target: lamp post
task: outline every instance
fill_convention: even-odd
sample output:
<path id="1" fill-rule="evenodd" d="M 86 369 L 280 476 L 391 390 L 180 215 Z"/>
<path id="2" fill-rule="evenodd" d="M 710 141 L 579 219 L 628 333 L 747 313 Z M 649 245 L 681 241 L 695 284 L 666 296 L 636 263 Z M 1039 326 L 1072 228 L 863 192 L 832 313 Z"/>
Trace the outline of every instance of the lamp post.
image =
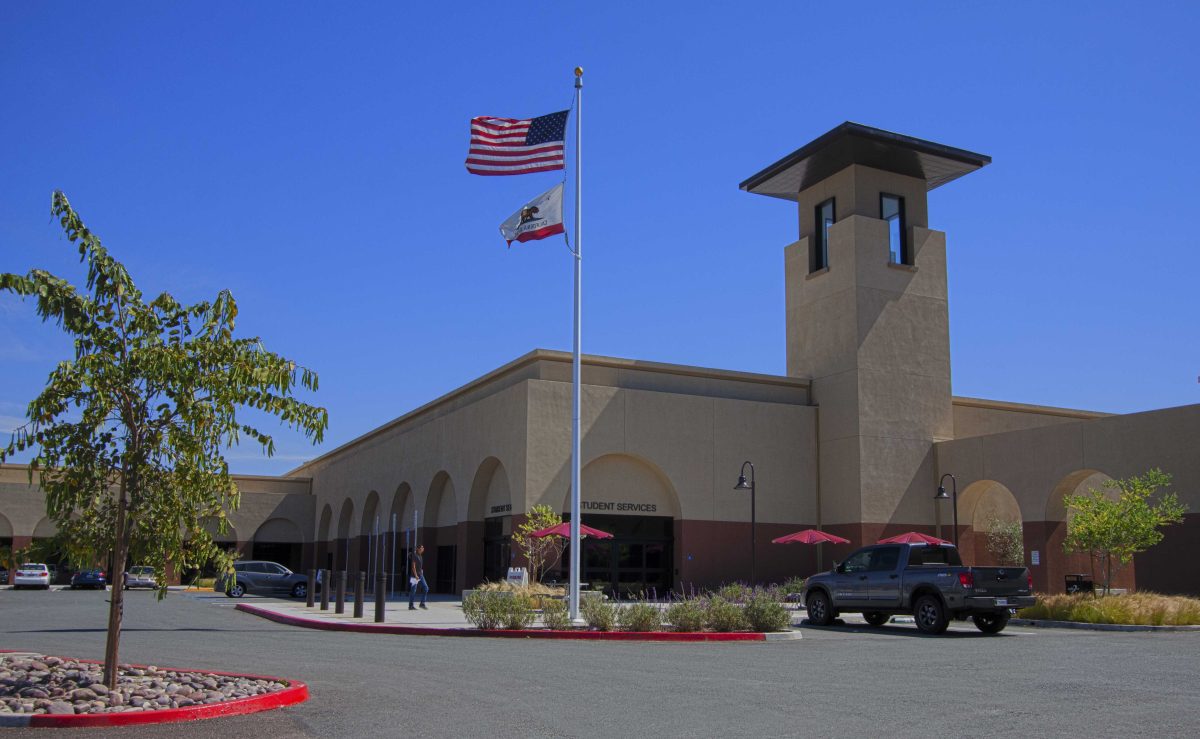
<path id="1" fill-rule="evenodd" d="M 948 476 L 952 482 L 952 493 L 953 523 L 954 528 L 953 533 L 954 544 L 957 549 L 959 544 L 958 537 L 957 496 L 956 478 L 950 473 L 946 473 L 941 477 L 935 500 L 941 500 L 952 499 L 948 496 L 944 487 L 944 481 Z"/>
<path id="2" fill-rule="evenodd" d="M 750 490 L 751 497 L 751 586 L 756 585 L 756 526 L 755 503 L 755 473 L 753 464 L 748 460 L 743 463 L 737 484 L 735 485 L 734 490 Z M 748 465 L 751 473 L 748 484 L 744 473 Z"/>

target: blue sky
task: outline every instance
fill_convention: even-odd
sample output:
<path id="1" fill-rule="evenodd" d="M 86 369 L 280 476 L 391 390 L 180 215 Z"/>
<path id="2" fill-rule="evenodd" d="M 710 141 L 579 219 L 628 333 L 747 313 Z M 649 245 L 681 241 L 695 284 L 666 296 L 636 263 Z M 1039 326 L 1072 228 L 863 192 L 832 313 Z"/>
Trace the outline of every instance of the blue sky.
<path id="1" fill-rule="evenodd" d="M 1198 201 L 1200 94 L 1196 4 L 886 3 L 528 3 L 512 11 L 502 4 L 182 3 L 60 4 L 9 1 L 0 8 L 0 272 L 43 267 L 74 279 L 81 271 L 48 216 L 50 192 L 61 188 L 148 294 L 165 290 L 191 302 L 231 288 L 241 307 L 240 329 L 320 373 L 322 388 L 314 399 L 331 410 L 327 450 L 537 347 L 571 348 L 571 259 L 559 239 L 505 248 L 496 226 L 520 205 L 556 182 L 556 173 L 502 178 L 473 177 L 462 167 L 472 115 L 535 116 L 568 107 L 573 66 L 585 66 L 585 352 L 776 374 L 785 372 L 783 247 L 796 238 L 794 205 L 739 192 L 738 182 L 846 119 L 989 154 L 993 165 L 930 194 L 930 226 L 948 233 L 953 384 L 957 395 L 1125 412 L 1198 402 L 1200 366 Z M 0 296 L 0 428 L 9 428 L 70 346 L 56 328 L 39 323 L 30 304 Z M 320 452 L 292 434 L 279 433 L 279 456 L 267 462 L 246 446 L 229 454 L 235 472 L 279 473 Z"/>

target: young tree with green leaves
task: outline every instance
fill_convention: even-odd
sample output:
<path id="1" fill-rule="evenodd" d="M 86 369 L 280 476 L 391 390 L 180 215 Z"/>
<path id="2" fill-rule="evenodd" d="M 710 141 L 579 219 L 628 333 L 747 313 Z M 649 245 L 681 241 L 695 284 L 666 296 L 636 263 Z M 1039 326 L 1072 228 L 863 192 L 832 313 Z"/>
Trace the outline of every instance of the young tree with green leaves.
<path id="1" fill-rule="evenodd" d="M 298 386 L 314 392 L 318 384 L 317 374 L 265 349 L 259 338 L 234 338 L 237 304 L 229 291 L 221 291 L 213 301 L 184 306 L 166 292 L 147 302 L 124 266 L 109 254 L 59 191 L 52 197 L 52 213 L 87 267 L 86 291 L 48 272 L 35 269 L 24 275 L 0 274 L 0 290 L 33 298 L 42 320 L 55 322 L 74 339 L 74 356 L 57 364 L 42 392 L 27 406 L 28 423 L 16 430 L 0 461 L 29 449 L 36 453 L 30 465 L 31 485 L 36 474 L 46 495 L 47 513 L 57 525 L 73 559 L 84 560 L 98 553 L 111 553 L 112 584 L 104 668 L 105 684 L 115 688 L 122 614 L 124 569 L 129 561 L 153 563 L 163 598 L 168 566 L 178 571 L 210 561 L 228 571 L 233 557 L 216 546 L 205 524 L 216 519 L 218 531 L 224 531 L 226 514 L 237 507 L 239 495 L 222 454 L 246 436 L 272 456 L 275 447 L 271 436 L 239 418 L 238 412 L 250 409 L 275 418 L 319 444 L 328 423 L 327 411 L 293 397 Z"/>
<path id="2" fill-rule="evenodd" d="M 986 536 L 986 548 L 1001 566 L 1020 566 L 1024 564 L 1025 555 L 1023 531 L 1023 527 L 1020 521 L 1013 521 L 992 517 L 985 523 L 984 532 Z"/>
<path id="3" fill-rule="evenodd" d="M 524 558 L 529 569 L 531 583 L 540 582 L 544 573 L 560 559 L 563 551 L 563 540 L 558 536 L 533 537 L 532 533 L 562 523 L 562 517 L 547 505 L 535 505 L 530 510 L 525 520 L 511 535 L 512 544 Z"/>
<path id="4" fill-rule="evenodd" d="M 1157 496 L 1157 501 L 1152 500 L 1158 492 L 1170 486 L 1171 476 L 1156 468 L 1141 475 L 1119 480 L 1107 480 L 1103 486 L 1116 494 L 1112 497 L 1103 490 L 1090 489 L 1086 494 L 1066 496 L 1065 501 L 1069 514 L 1064 550 L 1070 552 L 1087 553 L 1094 561 L 1099 561 L 1104 573 L 1104 592 L 1110 592 L 1113 577 L 1123 567 L 1129 564 L 1135 555 L 1159 543 L 1165 537 L 1160 530 L 1163 526 L 1182 522 L 1187 507 L 1180 503 L 1175 493 L 1165 493 Z"/>

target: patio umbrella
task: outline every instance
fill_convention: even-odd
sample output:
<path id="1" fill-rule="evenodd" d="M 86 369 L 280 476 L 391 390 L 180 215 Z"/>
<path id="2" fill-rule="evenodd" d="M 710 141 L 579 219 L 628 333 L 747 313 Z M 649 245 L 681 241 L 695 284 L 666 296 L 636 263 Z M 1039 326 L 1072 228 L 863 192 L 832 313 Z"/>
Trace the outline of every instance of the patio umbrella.
<path id="1" fill-rule="evenodd" d="M 847 544 L 851 542 L 844 538 L 821 531 L 813 529 L 808 529 L 789 534 L 772 540 L 772 543 L 779 544 L 795 543 L 810 544 L 830 543 L 841 544 Z"/>
<path id="2" fill-rule="evenodd" d="M 928 535 L 917 532 L 909 532 L 899 535 L 879 540 L 880 544 L 896 543 L 903 544 L 909 544 L 920 543 L 936 545 L 952 545 L 952 542 Z"/>
<path id="3" fill-rule="evenodd" d="M 565 538 L 570 538 L 570 522 L 561 522 L 563 523 L 533 532 L 531 536 L 539 538 L 549 536 L 559 536 Z M 581 524 L 580 525 L 580 536 L 590 536 L 599 539 L 605 539 L 612 538 L 612 534 Z"/>

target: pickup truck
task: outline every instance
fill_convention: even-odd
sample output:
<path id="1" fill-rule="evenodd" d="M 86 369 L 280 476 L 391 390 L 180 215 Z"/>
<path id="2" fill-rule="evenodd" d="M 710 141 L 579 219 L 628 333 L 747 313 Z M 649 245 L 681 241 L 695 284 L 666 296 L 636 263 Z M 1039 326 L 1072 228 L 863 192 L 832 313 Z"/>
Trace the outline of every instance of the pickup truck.
<path id="1" fill-rule="evenodd" d="M 810 624 L 828 626 L 839 613 L 860 612 L 870 626 L 880 627 L 896 614 L 912 614 L 919 630 L 928 634 L 940 634 L 946 630 L 951 618 L 961 620 L 971 617 L 979 631 L 994 635 L 1004 629 L 1015 610 L 1033 605 L 1032 578 L 1026 567 L 963 567 L 957 548 L 949 545 L 913 544 L 882 544 L 860 548 L 832 570 L 812 576 L 807 580 L 804 594 Z"/>

